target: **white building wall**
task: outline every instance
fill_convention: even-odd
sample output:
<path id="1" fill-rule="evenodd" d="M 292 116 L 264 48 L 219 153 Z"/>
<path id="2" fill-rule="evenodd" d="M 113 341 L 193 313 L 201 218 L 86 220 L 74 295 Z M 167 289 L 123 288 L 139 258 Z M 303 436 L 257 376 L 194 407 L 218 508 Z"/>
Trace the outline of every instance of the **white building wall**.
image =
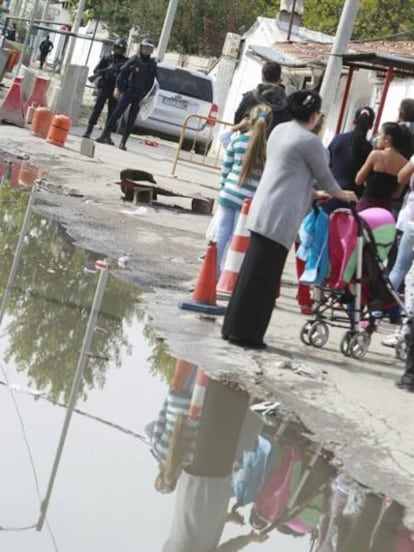
<path id="1" fill-rule="evenodd" d="M 374 94 L 374 84 L 368 79 L 369 72 L 360 70 L 354 73 L 351 87 L 347 103 L 342 126 L 339 132 L 345 132 L 352 129 L 355 112 L 360 108 L 366 106 L 371 106 L 375 111 L 375 103 L 373 98 Z M 336 133 L 336 128 L 346 84 L 347 77 L 344 73 L 341 77 L 336 98 L 330 113 L 326 113 L 326 125 L 323 137 L 323 143 L 327 146 Z M 323 103 L 322 105 L 322 111 L 324 111 Z"/>
<path id="2" fill-rule="evenodd" d="M 243 93 L 254 88 L 257 84 L 261 82 L 261 70 L 263 62 L 258 59 L 251 57 L 247 52 L 251 46 L 273 47 L 276 42 L 285 41 L 287 37 L 287 27 L 279 24 L 276 19 L 271 18 L 259 17 L 256 22 L 243 37 L 244 43 L 239 62 L 236 68 L 223 111 L 224 120 L 231 121 L 233 120 L 234 113 L 242 97 Z M 317 33 L 303 28 L 293 27 L 291 36 L 291 40 L 312 40 L 324 42 L 332 42 L 333 38 L 321 33 Z"/>
<path id="3" fill-rule="evenodd" d="M 414 78 L 406 79 L 396 78 L 392 80 L 385 104 L 381 122 L 393 121 L 397 120 L 398 114 L 398 109 L 401 102 L 404 98 L 414 98 Z"/>
<path id="4" fill-rule="evenodd" d="M 78 38 L 76 41 L 72 57 L 72 64 L 81 65 L 87 65 L 89 69 L 89 75 L 93 73 L 93 70 L 99 61 L 103 54 L 112 51 L 111 46 L 106 46 L 101 42 L 92 41 L 87 39 Z M 84 34 L 86 29 L 82 28 L 79 30 L 80 34 Z M 89 54 L 89 49 L 91 50 Z"/>
<path id="5" fill-rule="evenodd" d="M 377 114 L 380 103 L 382 94 L 384 80 L 376 77 L 375 73 L 365 70 L 359 70 L 354 73 L 353 80 L 348 100 L 341 133 L 352 129 L 354 116 L 357 109 L 366 106 L 370 106 Z M 403 99 L 409 97 L 414 98 L 414 79 L 410 78 L 405 79 L 399 78 L 395 78 L 391 82 L 384 107 L 380 122 L 379 124 L 390 121 L 396 121 L 398 117 L 398 109 L 400 104 Z M 334 135 L 336 130 L 336 124 L 340 109 L 344 92 L 347 77 L 343 76 L 341 80 L 333 111 L 331 122 L 327 127 L 323 137 L 323 142 L 327 145 Z"/>

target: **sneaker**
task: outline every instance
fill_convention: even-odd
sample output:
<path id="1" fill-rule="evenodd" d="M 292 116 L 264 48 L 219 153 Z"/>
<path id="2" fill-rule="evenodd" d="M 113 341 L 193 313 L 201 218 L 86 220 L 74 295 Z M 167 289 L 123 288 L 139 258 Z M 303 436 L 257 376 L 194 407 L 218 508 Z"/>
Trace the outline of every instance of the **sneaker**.
<path id="1" fill-rule="evenodd" d="M 125 143 L 121 142 L 119 145 L 119 149 L 124 150 L 122 151 L 127 151 L 127 149 Z"/>
<path id="2" fill-rule="evenodd" d="M 91 135 L 91 133 L 90 132 L 86 132 L 81 136 L 84 138 L 90 139 Z"/>
<path id="3" fill-rule="evenodd" d="M 389 347 L 395 348 L 401 339 L 401 331 L 400 327 L 397 331 L 390 335 L 386 337 L 381 341 L 382 345 Z"/>

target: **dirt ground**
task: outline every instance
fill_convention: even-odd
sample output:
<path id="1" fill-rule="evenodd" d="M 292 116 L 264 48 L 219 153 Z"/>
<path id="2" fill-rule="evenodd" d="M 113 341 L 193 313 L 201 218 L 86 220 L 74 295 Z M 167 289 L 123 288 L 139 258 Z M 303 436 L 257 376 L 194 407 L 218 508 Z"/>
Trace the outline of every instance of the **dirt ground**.
<path id="1" fill-rule="evenodd" d="M 74 128 L 63 149 L 31 135 L 30 130 L 2 125 L 0 129 L 0 156 L 5 159 L 28 154 L 31 162 L 45 171 L 37 195 L 36 209 L 60 221 L 79 245 L 101 252 L 112 260 L 112 270 L 142 288 L 153 328 L 160 339 L 165 340 L 174 356 L 185 358 L 230 381 L 237 381 L 259 396 L 274 397 L 297 414 L 318 440 L 336 452 L 338 463 L 359 481 L 402 502 L 408 509 L 407 523 L 413 526 L 414 427 L 406 421 L 413 409 L 414 395 L 397 390 L 393 383 L 403 370 L 403 363 L 395 359 L 394 350 L 381 346 L 381 338 L 395 328 L 383 323 L 373 337 L 369 352 L 363 361 L 346 358 L 341 354 L 339 344 L 345 330 L 332 329 L 329 341 L 323 349 L 306 347 L 298 337 L 306 318 L 300 314 L 295 299 L 294 257 L 290 255 L 284 277 L 284 283 L 266 339 L 269 346 L 266 351 L 247 351 L 230 345 L 220 338 L 221 318 L 204 317 L 178 308 L 178 301 L 188 299 L 200 266 L 199 256 L 205 251 L 205 231 L 211 217 L 190 211 L 191 199 L 159 197 L 153 206 L 123 202 L 117 182 L 121 168 L 142 169 L 151 172 L 159 185 L 189 195 L 196 193 L 215 199 L 219 176 L 216 170 L 180 163 L 173 178 L 171 174 L 175 150 L 171 143 L 160 141 L 158 147 L 147 146 L 142 137 L 131 137 L 127 153 L 106 145 L 97 144 L 94 159 L 79 155 L 81 128 Z M 130 257 L 127 270 L 118 269 L 116 261 L 123 254 Z"/>

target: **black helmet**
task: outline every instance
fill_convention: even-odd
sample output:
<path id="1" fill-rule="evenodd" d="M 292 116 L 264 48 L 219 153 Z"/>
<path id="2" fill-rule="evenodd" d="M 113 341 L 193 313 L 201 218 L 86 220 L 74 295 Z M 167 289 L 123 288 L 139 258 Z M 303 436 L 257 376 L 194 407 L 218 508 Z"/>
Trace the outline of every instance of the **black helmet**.
<path id="1" fill-rule="evenodd" d="M 154 49 L 154 44 L 151 38 L 147 37 L 141 41 L 140 46 L 146 46 L 146 47 Z"/>
<path id="2" fill-rule="evenodd" d="M 127 47 L 127 42 L 125 39 L 119 38 L 117 39 L 116 39 L 113 45 L 114 50 L 116 48 L 124 49 L 122 50 L 126 51 Z"/>

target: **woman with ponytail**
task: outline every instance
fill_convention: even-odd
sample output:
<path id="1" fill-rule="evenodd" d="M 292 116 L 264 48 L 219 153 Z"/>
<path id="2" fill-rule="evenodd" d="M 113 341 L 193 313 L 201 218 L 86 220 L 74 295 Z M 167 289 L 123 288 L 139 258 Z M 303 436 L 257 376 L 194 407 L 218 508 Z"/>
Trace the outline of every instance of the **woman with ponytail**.
<path id="1" fill-rule="evenodd" d="M 375 117 L 375 112 L 368 106 L 357 110 L 355 115 L 353 130 L 335 136 L 328 147 L 330 160 L 330 168 L 336 180 L 343 190 L 353 190 L 359 198 L 362 193 L 362 189 L 355 184 L 356 175 L 372 150 L 372 146 L 367 139 L 367 133 L 372 128 Z M 326 211 L 330 213 L 335 209 L 348 206 L 343 202 L 334 198 L 324 206 Z"/>
<path id="2" fill-rule="evenodd" d="M 410 138 L 409 130 L 406 127 L 394 122 L 387 122 L 382 124 L 379 139 L 377 145 L 377 149 L 371 152 L 363 165 L 356 175 L 355 181 L 358 186 L 364 186 L 362 194 L 357 204 L 357 212 L 372 207 L 379 207 L 387 209 L 391 211 L 393 198 L 398 198 L 404 188 L 404 184 L 399 184 L 397 178 L 399 172 L 407 162 L 407 143 Z"/>
<path id="3" fill-rule="evenodd" d="M 252 198 L 259 183 L 266 159 L 266 144 L 268 133 L 272 120 L 273 113 L 271 108 L 260 103 L 250 111 L 248 118 L 248 128 L 247 132 L 233 135 L 226 151 L 226 157 L 222 165 L 221 180 L 221 186 L 218 199 L 218 208 L 216 216 L 215 240 L 217 244 L 217 268 L 219 277 L 222 267 L 227 247 L 236 225 L 245 198 Z"/>

